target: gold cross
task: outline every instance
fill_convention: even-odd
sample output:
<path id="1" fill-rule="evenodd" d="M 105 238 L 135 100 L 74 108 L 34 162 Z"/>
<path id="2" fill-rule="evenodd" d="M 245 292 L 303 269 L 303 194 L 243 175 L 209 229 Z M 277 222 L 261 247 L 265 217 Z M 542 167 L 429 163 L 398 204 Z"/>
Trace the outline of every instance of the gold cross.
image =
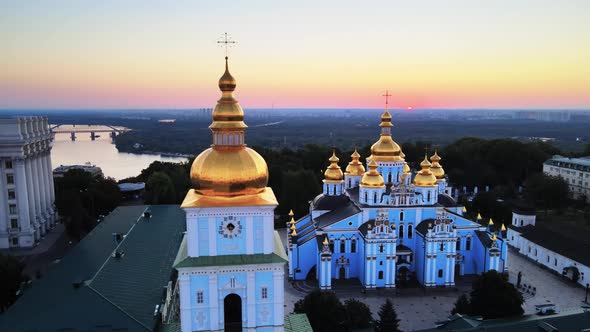
<path id="1" fill-rule="evenodd" d="M 228 38 L 228 34 L 229 33 L 225 32 L 221 39 L 216 42 L 219 44 L 223 44 L 223 47 L 225 47 L 225 55 L 227 58 L 228 54 L 228 47 L 229 47 L 233 46 L 230 44 L 236 44 L 236 41 L 231 40 L 229 36 Z"/>
<path id="2" fill-rule="evenodd" d="M 387 92 L 383 95 L 381 95 L 385 97 L 385 107 L 387 111 L 388 108 L 388 100 L 391 95 L 388 92 L 388 90 L 385 91 Z"/>

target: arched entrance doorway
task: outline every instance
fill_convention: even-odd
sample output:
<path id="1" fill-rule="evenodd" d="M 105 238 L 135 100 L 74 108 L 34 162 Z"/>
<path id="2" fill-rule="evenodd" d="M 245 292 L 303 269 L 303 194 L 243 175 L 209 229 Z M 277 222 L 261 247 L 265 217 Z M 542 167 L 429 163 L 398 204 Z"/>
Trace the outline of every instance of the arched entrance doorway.
<path id="1" fill-rule="evenodd" d="M 396 282 L 399 287 L 408 287 L 410 276 L 410 271 L 407 266 L 402 266 L 398 268 L 396 278 Z"/>
<path id="2" fill-rule="evenodd" d="M 339 272 L 339 278 L 340 280 L 344 280 L 346 277 L 346 272 L 344 267 L 340 267 Z"/>
<path id="3" fill-rule="evenodd" d="M 224 332 L 242 332 L 242 301 L 239 295 L 233 293 L 226 296 L 224 300 Z"/>

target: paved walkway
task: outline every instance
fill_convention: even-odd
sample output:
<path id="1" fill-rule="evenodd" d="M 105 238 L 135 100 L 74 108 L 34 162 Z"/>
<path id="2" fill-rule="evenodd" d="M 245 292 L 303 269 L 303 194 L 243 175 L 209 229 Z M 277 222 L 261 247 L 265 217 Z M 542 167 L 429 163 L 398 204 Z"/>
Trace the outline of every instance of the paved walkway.
<path id="1" fill-rule="evenodd" d="M 585 289 L 582 288 L 547 269 L 517 253 L 517 251 L 511 248 L 509 252 L 508 264 L 510 281 L 516 285 L 518 272 L 522 270 L 522 279 L 521 283 L 536 287 L 536 292 L 534 296 L 530 294 L 524 293 L 525 302 L 524 305 L 525 313 L 535 313 L 534 306 L 539 304 L 552 303 L 556 305 L 559 311 L 580 307 L 585 296 Z"/>

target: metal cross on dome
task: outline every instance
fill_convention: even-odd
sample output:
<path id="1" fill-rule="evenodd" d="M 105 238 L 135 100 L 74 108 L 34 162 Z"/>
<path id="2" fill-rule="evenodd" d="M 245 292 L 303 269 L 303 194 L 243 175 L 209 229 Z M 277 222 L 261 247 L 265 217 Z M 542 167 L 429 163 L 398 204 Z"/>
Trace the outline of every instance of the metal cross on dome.
<path id="1" fill-rule="evenodd" d="M 385 106 L 386 110 L 388 109 L 388 105 L 389 97 L 393 96 L 390 94 L 389 93 L 387 89 L 384 95 L 381 95 L 385 97 Z"/>
<path id="2" fill-rule="evenodd" d="M 228 54 L 228 48 L 232 46 L 232 44 L 236 44 L 237 42 L 231 39 L 231 38 L 226 31 L 219 41 L 216 42 L 225 48 L 225 55 L 227 58 Z"/>

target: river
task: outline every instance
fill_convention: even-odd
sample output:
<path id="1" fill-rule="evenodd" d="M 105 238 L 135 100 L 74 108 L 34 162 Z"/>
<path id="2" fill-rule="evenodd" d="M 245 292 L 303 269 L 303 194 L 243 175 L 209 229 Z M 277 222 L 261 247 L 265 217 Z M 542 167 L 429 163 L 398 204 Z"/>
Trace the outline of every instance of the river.
<path id="1" fill-rule="evenodd" d="M 122 153 L 117 150 L 108 133 L 100 133 L 101 136 L 92 142 L 89 133 L 78 133 L 76 141 L 71 141 L 69 134 L 55 134 L 51 155 L 52 165 L 54 169 L 62 165 L 73 165 L 84 164 L 88 162 L 101 168 L 106 177 L 112 177 L 118 180 L 138 175 L 154 161 L 179 162 L 186 161 L 186 158 L 170 157 L 163 157 L 159 155 Z"/>

